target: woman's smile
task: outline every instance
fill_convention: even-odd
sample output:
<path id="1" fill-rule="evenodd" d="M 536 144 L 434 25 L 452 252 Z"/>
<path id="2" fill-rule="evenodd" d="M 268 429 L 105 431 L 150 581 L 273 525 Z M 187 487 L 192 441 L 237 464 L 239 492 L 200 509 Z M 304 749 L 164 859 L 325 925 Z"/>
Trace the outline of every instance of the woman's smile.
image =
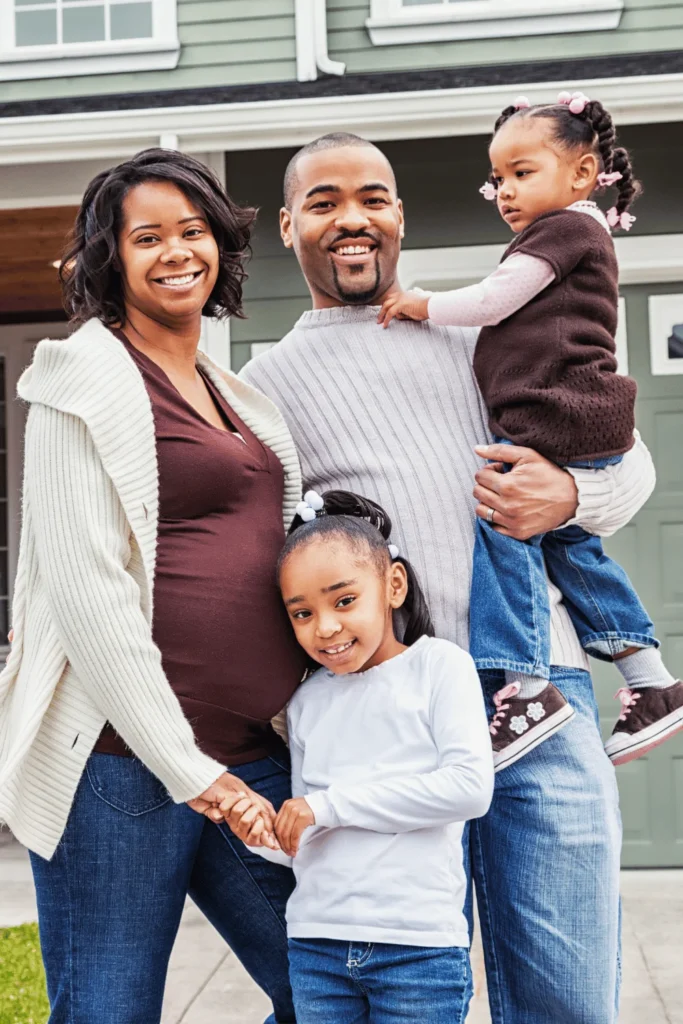
<path id="1" fill-rule="evenodd" d="M 161 276 L 153 278 L 154 282 L 162 287 L 171 289 L 175 291 L 189 291 L 199 283 L 206 273 L 205 269 L 182 274 Z"/>

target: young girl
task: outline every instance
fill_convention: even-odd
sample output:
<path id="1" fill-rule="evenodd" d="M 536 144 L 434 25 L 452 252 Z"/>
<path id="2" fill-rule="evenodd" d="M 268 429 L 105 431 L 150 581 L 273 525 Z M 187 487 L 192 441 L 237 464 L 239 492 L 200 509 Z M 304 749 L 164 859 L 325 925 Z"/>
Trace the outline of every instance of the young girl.
<path id="1" fill-rule="evenodd" d="M 497 270 L 479 285 L 441 294 L 407 292 L 389 297 L 378 318 L 386 327 L 393 318 L 432 320 L 439 325 L 482 326 L 473 365 L 496 440 L 531 448 L 562 466 L 597 470 L 619 461 L 634 442 L 635 381 L 616 373 L 615 344 L 618 304 L 618 268 L 610 228 L 631 229 L 630 205 L 640 190 L 626 149 L 615 148 L 616 132 L 608 111 L 582 94 L 561 93 L 556 104 L 531 106 L 524 97 L 503 111 L 496 124 L 490 150 L 492 176 L 481 192 L 496 201 L 500 214 L 516 235 Z M 479 669 L 505 669 L 507 686 L 496 696 L 498 709 L 491 726 L 496 770 L 511 764 L 567 723 L 573 712 L 559 691 L 549 682 L 550 626 L 545 569 L 560 590 L 584 648 L 596 657 L 614 661 L 627 685 L 618 692 L 623 711 L 605 748 L 615 765 L 639 757 L 683 727 L 683 684 L 672 677 L 663 664 L 650 620 L 624 570 L 604 555 L 600 541 L 574 525 L 523 543 L 497 532 L 492 508 L 486 522 L 479 520 L 475 546 L 471 607 L 471 652 Z M 591 198 L 596 191 L 615 186 L 618 192 L 617 204 L 604 215 Z"/>
<path id="2" fill-rule="evenodd" d="M 280 586 L 298 641 L 319 669 L 298 689 L 287 711 L 294 797 L 282 806 L 274 825 L 281 852 L 272 854 L 260 809 L 245 800 L 221 805 L 232 825 L 236 815 L 252 832 L 246 839 L 268 858 L 292 861 L 297 883 L 287 907 L 291 978 L 298 1024 L 333 1024 L 395 1019 L 417 1024 L 464 1021 L 471 993 L 468 928 L 463 910 L 466 886 L 462 842 L 463 822 L 486 813 L 492 796 L 493 764 L 482 695 L 472 657 L 451 642 L 435 639 L 423 595 L 410 566 L 388 542 L 392 522 L 372 501 L 334 490 L 322 496 L 308 492 L 279 561 Z M 392 623 L 397 611 L 404 620 L 404 643 L 397 640 Z"/>

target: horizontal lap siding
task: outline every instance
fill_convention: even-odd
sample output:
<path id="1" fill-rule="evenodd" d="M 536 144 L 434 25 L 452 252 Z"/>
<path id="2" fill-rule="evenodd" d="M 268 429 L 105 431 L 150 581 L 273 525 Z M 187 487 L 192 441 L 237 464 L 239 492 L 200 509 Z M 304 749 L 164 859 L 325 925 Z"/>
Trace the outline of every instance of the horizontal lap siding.
<path id="1" fill-rule="evenodd" d="M 534 61 L 675 49 L 683 48 L 683 2 L 668 0 L 627 0 L 619 28 L 611 31 L 476 40 L 411 45 L 373 46 L 364 25 L 370 11 L 370 0 L 327 0 L 330 56 L 346 63 L 348 73 L 382 72 L 440 67 L 462 67 L 514 62 L 525 63 Z"/>
<path id="2" fill-rule="evenodd" d="M 178 0 L 179 37 L 182 44 L 178 68 L 168 71 L 126 73 L 1 83 L 1 100 L 8 102 L 25 99 L 145 92 L 159 90 L 226 86 L 291 80 L 296 78 L 296 57 L 294 0 Z"/>

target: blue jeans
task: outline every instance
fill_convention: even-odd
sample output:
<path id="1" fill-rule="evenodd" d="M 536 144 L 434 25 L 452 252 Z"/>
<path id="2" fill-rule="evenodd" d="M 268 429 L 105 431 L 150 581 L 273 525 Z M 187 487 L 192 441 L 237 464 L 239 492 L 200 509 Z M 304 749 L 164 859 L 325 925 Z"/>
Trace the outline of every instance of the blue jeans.
<path id="1" fill-rule="evenodd" d="M 623 568 L 605 555 L 600 539 L 575 525 L 537 536 L 523 542 L 501 534 L 479 518 L 476 525 L 470 610 L 470 651 L 479 670 L 497 669 L 523 673 L 548 679 L 550 675 L 550 611 L 547 582 L 547 575 L 561 592 L 582 646 L 594 657 L 608 661 L 629 647 L 658 647 L 653 624 Z M 621 460 L 621 456 L 606 459 L 571 463 L 571 467 L 597 469 Z"/>
<path id="2" fill-rule="evenodd" d="M 461 1024 L 465 1020 L 472 992 L 472 983 L 468 949 L 459 947 L 432 948 L 376 943 L 350 943 L 346 941 L 322 939 L 289 939 L 290 971 L 298 1024 Z"/>
<path id="3" fill-rule="evenodd" d="M 586 671 L 553 667 L 551 678 L 576 710 L 569 725 L 497 775 L 493 800 L 488 815 L 469 824 L 471 871 L 476 890 L 485 955 L 493 1024 L 612 1024 L 617 1020 L 619 960 L 619 872 L 621 829 L 615 773 L 603 748 L 591 678 Z M 503 673 L 481 673 L 486 700 L 492 711 L 492 696 L 503 684 Z"/>
<path id="4" fill-rule="evenodd" d="M 32 853 L 31 860 L 37 892 L 41 942 L 51 1008 L 49 1024 L 159 1024 L 168 963 L 188 893 L 274 1004 L 274 1014 L 267 1018 L 268 1024 L 295 1022 L 288 975 L 288 957 L 284 910 L 294 885 L 292 872 L 251 853 L 224 825 L 220 828 L 185 805 L 174 804 L 159 781 L 137 759 L 94 752 L 87 763 L 62 840 L 50 862 Z M 230 769 L 252 788 L 270 800 L 276 808 L 290 795 L 289 756 L 284 744 L 278 755 Z"/>

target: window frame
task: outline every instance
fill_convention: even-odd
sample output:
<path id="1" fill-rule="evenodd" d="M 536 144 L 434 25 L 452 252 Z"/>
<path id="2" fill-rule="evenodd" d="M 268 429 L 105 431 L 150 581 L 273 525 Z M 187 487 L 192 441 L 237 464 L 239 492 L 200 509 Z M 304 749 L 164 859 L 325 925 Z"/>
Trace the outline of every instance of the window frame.
<path id="1" fill-rule="evenodd" d="M 146 38 L 72 43 L 62 43 L 34 46 L 17 46 L 15 40 L 15 10 L 31 10 L 29 4 L 16 8 L 14 0 L 0 0 L 0 39 L 9 41 L 0 51 L 0 82 L 33 79 L 175 68 L 181 51 L 177 27 L 177 0 L 152 0 L 152 36 Z M 38 6 L 42 0 L 34 0 Z M 83 7 L 96 5 L 85 3 Z"/>
<path id="2" fill-rule="evenodd" d="M 427 4 L 405 5 L 402 0 L 371 0 L 371 12 L 366 24 L 373 45 L 389 45 L 533 35 L 588 31 L 612 30 L 618 27 L 624 8 L 624 0 L 458 0 L 454 2 L 440 0 Z"/>

